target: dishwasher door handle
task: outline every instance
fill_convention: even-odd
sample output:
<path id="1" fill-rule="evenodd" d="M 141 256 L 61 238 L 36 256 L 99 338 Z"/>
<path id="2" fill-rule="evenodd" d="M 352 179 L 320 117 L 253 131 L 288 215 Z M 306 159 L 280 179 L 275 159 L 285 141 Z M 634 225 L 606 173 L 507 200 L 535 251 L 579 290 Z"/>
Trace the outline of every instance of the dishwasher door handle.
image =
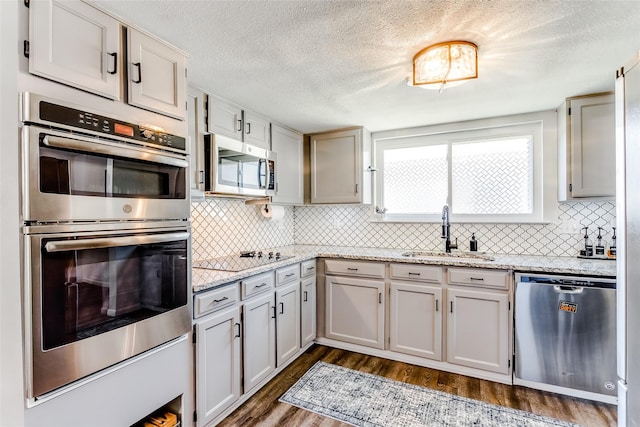
<path id="1" fill-rule="evenodd" d="M 555 292 L 559 293 L 570 294 L 579 294 L 583 292 L 584 291 L 584 287 L 571 286 L 555 285 L 553 287 Z"/>

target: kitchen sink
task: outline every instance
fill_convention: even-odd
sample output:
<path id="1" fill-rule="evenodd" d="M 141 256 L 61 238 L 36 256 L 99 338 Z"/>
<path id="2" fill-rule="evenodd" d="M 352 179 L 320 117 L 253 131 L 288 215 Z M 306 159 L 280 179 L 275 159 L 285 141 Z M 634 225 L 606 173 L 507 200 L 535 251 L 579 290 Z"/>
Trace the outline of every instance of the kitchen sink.
<path id="1" fill-rule="evenodd" d="M 449 259 L 473 259 L 489 261 L 493 261 L 495 259 L 491 256 L 483 253 L 459 251 L 447 253 L 448 252 L 430 251 L 408 251 L 402 253 L 401 256 L 406 257 L 413 258 L 436 259 L 434 258 Z"/>

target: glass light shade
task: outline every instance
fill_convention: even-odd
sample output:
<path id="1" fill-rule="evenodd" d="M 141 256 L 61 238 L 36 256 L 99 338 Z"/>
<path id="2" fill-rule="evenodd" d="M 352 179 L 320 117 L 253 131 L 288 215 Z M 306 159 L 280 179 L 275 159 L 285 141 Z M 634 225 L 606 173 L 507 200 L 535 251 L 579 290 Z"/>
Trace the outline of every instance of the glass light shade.
<path id="1" fill-rule="evenodd" d="M 463 41 L 454 41 L 441 43 L 427 47 L 416 54 L 413 59 L 413 85 L 434 85 L 434 88 L 441 88 L 446 84 L 453 82 L 460 82 L 471 79 L 477 78 L 477 46 L 471 42 Z"/>

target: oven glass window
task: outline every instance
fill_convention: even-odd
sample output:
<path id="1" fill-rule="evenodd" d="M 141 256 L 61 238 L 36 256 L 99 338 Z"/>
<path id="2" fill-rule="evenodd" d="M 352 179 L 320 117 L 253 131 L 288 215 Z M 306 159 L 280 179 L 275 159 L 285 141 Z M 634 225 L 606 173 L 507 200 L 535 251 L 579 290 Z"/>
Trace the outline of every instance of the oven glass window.
<path id="1" fill-rule="evenodd" d="M 188 285 L 187 280 L 187 241 L 181 241 L 90 249 L 83 249 L 49 252 L 44 248 L 48 240 L 44 240 L 41 248 L 42 262 L 41 266 L 43 350 L 46 350 L 94 336 L 152 317 L 187 304 Z"/>
<path id="2" fill-rule="evenodd" d="M 162 164 L 108 157 L 103 156 L 40 146 L 40 192 L 47 193 L 107 197 L 121 197 L 163 199 L 184 199 L 186 195 L 185 179 L 186 175 L 186 168 Z"/>

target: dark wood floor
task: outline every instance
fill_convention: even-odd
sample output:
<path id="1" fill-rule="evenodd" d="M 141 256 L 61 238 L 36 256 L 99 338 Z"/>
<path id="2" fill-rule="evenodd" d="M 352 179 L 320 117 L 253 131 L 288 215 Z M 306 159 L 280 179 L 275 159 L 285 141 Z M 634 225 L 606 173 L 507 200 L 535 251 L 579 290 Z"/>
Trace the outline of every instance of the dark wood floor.
<path id="1" fill-rule="evenodd" d="M 268 427 L 273 426 L 346 426 L 348 425 L 278 401 L 279 397 L 303 375 L 318 360 L 357 370 L 466 397 L 567 421 L 590 427 L 616 426 L 617 410 L 616 406 L 568 397 L 518 386 L 511 386 L 473 378 L 352 352 L 316 345 L 307 351 L 245 403 L 219 424 L 219 426 L 249 426 L 256 425 Z"/>

